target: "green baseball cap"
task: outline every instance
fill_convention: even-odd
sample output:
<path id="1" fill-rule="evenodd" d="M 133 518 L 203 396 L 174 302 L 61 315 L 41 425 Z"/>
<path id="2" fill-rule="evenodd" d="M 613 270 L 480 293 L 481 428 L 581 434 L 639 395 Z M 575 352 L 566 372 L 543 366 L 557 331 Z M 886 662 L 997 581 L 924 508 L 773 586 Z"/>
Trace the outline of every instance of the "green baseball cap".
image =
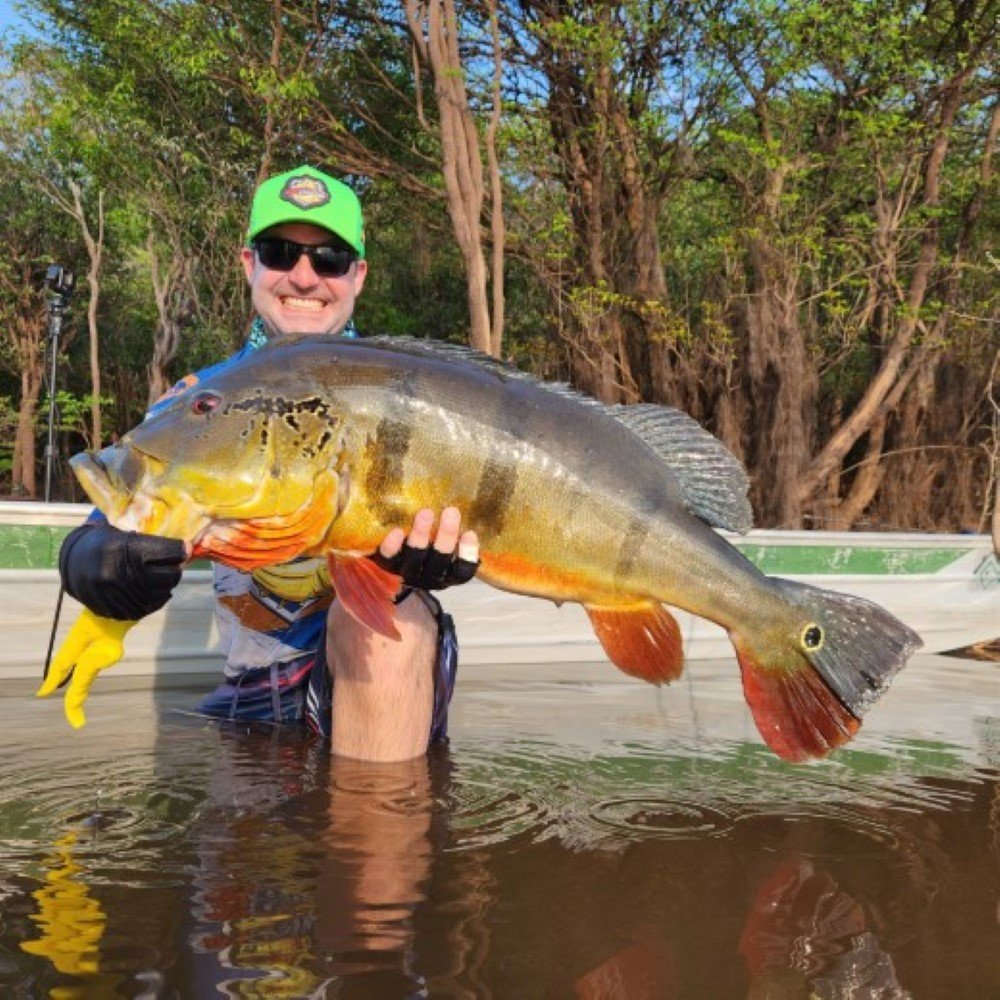
<path id="1" fill-rule="evenodd" d="M 252 202 L 247 238 L 248 243 L 269 227 L 292 222 L 308 223 L 328 230 L 341 238 L 357 251 L 362 259 L 365 255 L 363 218 L 359 200 L 351 188 L 342 182 L 310 166 L 303 166 L 265 180 L 258 188 Z"/>

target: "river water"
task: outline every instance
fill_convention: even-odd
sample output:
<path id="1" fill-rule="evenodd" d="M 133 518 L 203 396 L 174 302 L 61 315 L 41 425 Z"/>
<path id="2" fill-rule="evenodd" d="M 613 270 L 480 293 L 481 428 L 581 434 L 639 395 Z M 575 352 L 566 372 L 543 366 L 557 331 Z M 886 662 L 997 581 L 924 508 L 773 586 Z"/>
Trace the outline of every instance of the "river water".
<path id="1" fill-rule="evenodd" d="M 200 997 L 775 998 L 990 998 L 1000 993 L 1000 664 L 926 656 L 912 661 L 850 748 L 809 767 L 784 765 L 761 745 L 745 710 L 733 664 L 697 664 L 671 689 L 657 690 L 589 667 L 464 673 L 453 708 L 450 746 L 418 761 L 387 767 L 331 760 L 320 744 L 290 730 L 219 726 L 186 713 L 198 692 L 181 688 L 148 691 L 101 678 L 84 731 L 70 732 L 56 705 L 8 690 L 0 746 L 0 995 L 19 997 Z"/>

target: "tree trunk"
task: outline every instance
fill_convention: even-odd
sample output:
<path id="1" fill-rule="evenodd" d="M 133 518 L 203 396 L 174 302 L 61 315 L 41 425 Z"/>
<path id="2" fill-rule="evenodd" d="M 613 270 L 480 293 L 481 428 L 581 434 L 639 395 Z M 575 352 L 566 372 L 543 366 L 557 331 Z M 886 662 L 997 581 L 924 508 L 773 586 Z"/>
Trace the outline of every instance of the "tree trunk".
<path id="1" fill-rule="evenodd" d="M 37 250 L 34 246 L 21 255 L 17 247 L 9 246 L 8 250 L 15 259 L 14 266 L 0 271 L 0 295 L 14 307 L 6 311 L 2 337 L 4 352 L 15 364 L 21 390 L 13 445 L 12 468 L 12 489 L 14 493 L 35 497 L 38 491 L 37 476 L 36 421 L 39 399 L 44 381 L 46 336 L 47 326 L 42 295 L 33 286 L 32 272 Z"/>
<path id="2" fill-rule="evenodd" d="M 798 316 L 799 280 L 797 263 L 787 259 L 777 247 L 780 205 L 787 175 L 796 168 L 795 162 L 786 162 L 768 172 L 761 197 L 761 205 L 748 241 L 749 294 L 745 308 L 747 343 L 746 370 L 754 436 L 753 467 L 766 472 L 766 480 L 759 478 L 756 490 L 757 508 L 763 523 L 789 529 L 801 528 L 802 512 L 799 484 L 811 450 L 811 425 L 818 385 Z"/>
<path id="3" fill-rule="evenodd" d="M 149 405 L 155 403 L 172 385 L 169 368 L 177 353 L 184 321 L 191 313 L 186 292 L 185 272 L 186 264 L 181 248 L 175 247 L 172 251 L 172 258 L 164 274 L 157 255 L 155 237 L 152 228 L 148 235 L 146 244 L 150 265 L 150 275 L 157 311 L 158 320 L 154 336 L 153 353 L 147 368 L 149 385 L 148 398 Z"/>
<path id="4" fill-rule="evenodd" d="M 501 119 L 502 103 L 501 87 L 503 66 L 498 13 L 496 0 L 489 0 L 488 4 L 494 62 L 494 66 L 491 115 L 486 140 L 491 196 L 490 202 L 492 243 L 491 258 L 492 325 L 490 351 L 496 357 L 502 357 L 505 313 L 504 261 L 505 233 L 501 172 L 497 149 L 497 136 Z"/>
<path id="5" fill-rule="evenodd" d="M 439 113 L 446 201 L 466 271 L 471 346 L 488 354 L 493 349 L 486 265 L 482 246 L 481 221 L 485 189 L 478 134 L 466 91 L 465 76 L 458 47 L 458 25 L 454 0 L 407 0 L 405 7 L 409 30 L 419 53 L 432 72 Z"/>
<path id="6" fill-rule="evenodd" d="M 15 494 L 22 493 L 29 497 L 35 497 L 37 493 L 36 415 L 42 380 L 42 369 L 39 365 L 23 367 L 21 374 L 21 396 L 18 409 L 18 418 L 14 444 L 12 475 L 12 487 Z"/>
<path id="7" fill-rule="evenodd" d="M 88 255 L 89 264 L 87 278 L 89 295 L 87 313 L 91 383 L 93 397 L 91 414 L 92 432 L 92 447 L 99 450 L 102 445 L 101 396 L 101 376 L 98 319 L 98 308 L 100 293 L 100 272 L 103 259 L 105 216 L 102 190 L 97 193 L 97 233 L 93 234 L 87 219 L 80 186 L 70 179 L 68 183 L 72 197 L 72 209 L 70 213 L 79 224 Z"/>

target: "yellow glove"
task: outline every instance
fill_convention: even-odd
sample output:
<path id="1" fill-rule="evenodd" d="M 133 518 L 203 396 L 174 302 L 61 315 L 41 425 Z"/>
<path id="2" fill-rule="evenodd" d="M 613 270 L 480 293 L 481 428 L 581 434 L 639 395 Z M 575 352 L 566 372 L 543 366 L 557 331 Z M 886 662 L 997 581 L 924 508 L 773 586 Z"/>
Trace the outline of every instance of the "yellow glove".
<path id="1" fill-rule="evenodd" d="M 91 685 L 100 671 L 118 662 L 124 653 L 123 638 L 137 621 L 121 621 L 98 616 L 84 608 L 51 662 L 47 677 L 36 693 L 37 697 L 46 697 L 54 691 L 73 673 L 64 698 L 65 715 L 71 726 L 80 729 L 86 722 L 83 706 L 88 696 Z"/>

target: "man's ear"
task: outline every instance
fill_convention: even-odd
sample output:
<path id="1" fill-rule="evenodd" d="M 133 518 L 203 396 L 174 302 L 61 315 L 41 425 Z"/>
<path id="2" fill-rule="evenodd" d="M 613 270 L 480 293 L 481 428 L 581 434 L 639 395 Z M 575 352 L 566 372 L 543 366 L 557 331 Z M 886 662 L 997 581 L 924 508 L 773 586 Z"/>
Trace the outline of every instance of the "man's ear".
<path id="1" fill-rule="evenodd" d="M 364 258 L 356 261 L 355 267 L 354 290 L 356 295 L 362 291 L 367 273 L 367 262 Z"/>
<path id="2" fill-rule="evenodd" d="M 249 247 L 244 246 L 241 250 L 241 259 L 248 283 L 251 282 L 255 264 L 255 255 L 253 250 Z"/>

